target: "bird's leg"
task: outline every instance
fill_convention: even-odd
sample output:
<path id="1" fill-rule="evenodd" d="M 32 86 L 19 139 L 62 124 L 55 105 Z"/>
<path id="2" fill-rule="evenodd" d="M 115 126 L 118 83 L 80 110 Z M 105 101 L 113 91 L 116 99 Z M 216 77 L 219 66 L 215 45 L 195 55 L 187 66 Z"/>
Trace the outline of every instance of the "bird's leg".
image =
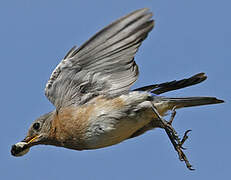
<path id="1" fill-rule="evenodd" d="M 161 122 L 161 126 L 165 129 L 165 131 L 167 134 L 170 140 L 178 154 L 180 160 L 185 162 L 186 165 L 189 170 L 194 170 L 188 160 L 186 156 L 182 150 L 183 149 L 185 149 L 182 146 L 187 139 L 188 138 L 187 134 L 192 130 L 187 130 L 184 135 L 182 139 L 180 139 L 177 133 L 173 127 L 172 128 L 172 123 L 176 114 L 175 107 L 172 109 L 172 113 L 169 121 L 167 121 L 164 119 L 162 117 L 159 113 L 157 109 L 154 105 L 155 104 L 151 103 L 152 105 L 152 109 L 155 114 L 160 122 Z"/>

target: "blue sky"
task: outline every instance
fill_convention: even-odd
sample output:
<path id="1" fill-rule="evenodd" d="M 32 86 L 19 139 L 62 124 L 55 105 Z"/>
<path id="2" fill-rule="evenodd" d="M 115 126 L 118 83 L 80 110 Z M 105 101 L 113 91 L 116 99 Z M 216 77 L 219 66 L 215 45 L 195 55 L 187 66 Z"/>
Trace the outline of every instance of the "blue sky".
<path id="1" fill-rule="evenodd" d="M 227 0 L 216 1 L 212 0 L 158 0 L 108 1 L 104 0 L 94 1 L 79 1 L 75 0 L 51 1 L 10 0 L 0 2 L 0 51 L 1 69 L 0 73 L 1 81 L 1 114 L 0 139 L 1 143 L 0 154 L 1 161 L 0 166 L 0 179 L 31 179 L 35 180 L 48 179 L 75 179 L 88 180 L 109 179 L 113 180 L 130 179 L 134 180 L 147 179 L 206 179 L 228 179 L 230 175 L 231 147 L 229 134 L 231 125 L 230 116 L 230 99 L 231 35 L 230 10 L 231 2 Z M 10 152 L 11 145 L 23 139 L 31 122 L 42 114 L 50 111 L 54 108 L 44 95 L 44 88 L 50 74 L 68 50 L 75 44 L 79 46 L 95 33 L 106 25 L 131 11 L 148 6 L 154 14 L 156 25 L 137 53 L 136 61 L 140 69 L 140 77 L 134 87 L 188 77 L 200 72 L 205 72 L 208 76 L 208 80 L 199 85 L 165 94 L 167 96 L 216 96 L 227 101 L 223 104 L 177 110 L 174 126 L 181 135 L 186 129 L 192 129 L 189 140 L 184 144 L 189 149 L 185 152 L 197 171 L 191 172 L 178 160 L 177 155 L 164 131 L 159 129 L 147 133 L 141 136 L 107 148 L 81 152 L 49 146 L 39 146 L 32 148 L 28 154 L 19 158 L 11 157 Z"/>

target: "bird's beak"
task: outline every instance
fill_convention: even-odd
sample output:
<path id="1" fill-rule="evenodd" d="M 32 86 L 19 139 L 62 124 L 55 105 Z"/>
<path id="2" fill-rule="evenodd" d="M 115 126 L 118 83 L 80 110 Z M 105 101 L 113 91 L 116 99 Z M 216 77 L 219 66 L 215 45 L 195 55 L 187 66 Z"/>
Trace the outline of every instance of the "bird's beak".
<path id="1" fill-rule="evenodd" d="M 37 141 L 39 139 L 39 135 L 34 135 L 36 136 L 28 136 L 21 142 L 26 142 L 28 145 L 32 143 Z"/>

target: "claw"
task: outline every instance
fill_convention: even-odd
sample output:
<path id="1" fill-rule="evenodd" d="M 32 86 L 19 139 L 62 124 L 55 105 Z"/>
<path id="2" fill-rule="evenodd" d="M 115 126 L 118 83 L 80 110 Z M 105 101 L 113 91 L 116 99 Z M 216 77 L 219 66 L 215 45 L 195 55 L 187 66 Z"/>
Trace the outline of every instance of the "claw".
<path id="1" fill-rule="evenodd" d="M 184 148 L 182 146 L 187 139 L 188 139 L 188 135 L 187 134 L 191 131 L 193 130 L 187 130 L 184 134 L 184 135 L 179 145 L 180 145 L 183 150 Z"/>
<path id="2" fill-rule="evenodd" d="M 193 168 L 191 167 L 193 166 L 189 166 L 189 168 L 187 165 L 187 168 L 192 171 L 196 170 Z"/>
<path id="3" fill-rule="evenodd" d="M 190 129 L 186 131 L 184 135 L 185 137 L 189 132 L 193 131 Z"/>
<path id="4" fill-rule="evenodd" d="M 152 109 L 155 114 L 159 120 L 162 124 L 162 126 L 165 130 L 170 140 L 178 154 L 180 161 L 184 161 L 186 165 L 189 170 L 196 170 L 194 169 L 193 169 L 191 164 L 189 162 L 186 156 L 182 150 L 185 150 L 185 148 L 181 146 L 184 144 L 184 143 L 188 138 L 187 134 L 192 130 L 187 130 L 184 134 L 183 138 L 181 140 L 179 137 L 177 133 L 173 127 L 172 128 L 172 123 L 176 114 L 176 110 L 175 112 L 176 107 L 173 107 L 172 112 L 172 113 L 171 117 L 169 121 L 164 120 L 158 112 L 155 106 L 152 103 Z"/>

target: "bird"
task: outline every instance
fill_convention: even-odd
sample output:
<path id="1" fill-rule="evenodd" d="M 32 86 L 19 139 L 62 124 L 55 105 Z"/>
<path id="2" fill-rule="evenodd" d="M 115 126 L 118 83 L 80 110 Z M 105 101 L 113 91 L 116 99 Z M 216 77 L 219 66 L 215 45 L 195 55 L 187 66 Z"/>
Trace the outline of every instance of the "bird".
<path id="1" fill-rule="evenodd" d="M 188 169 L 194 170 L 188 160 L 183 150 L 183 145 L 188 137 L 189 130 L 186 131 L 182 139 L 178 135 L 172 124 L 176 114 L 176 110 L 180 108 L 213 104 L 222 103 L 225 101 L 212 97 L 169 97 L 163 96 L 160 94 L 198 84 L 207 79 L 206 73 L 199 73 L 187 78 L 156 84 L 146 86 L 135 89 L 130 89 L 138 78 L 139 72 L 138 67 L 134 59 L 135 54 L 154 26 L 154 22 L 152 12 L 147 8 L 142 8 L 120 18 L 104 28 L 78 48 L 75 46 L 71 48 L 51 74 L 45 88 L 45 94 L 49 101 L 55 106 L 54 110 L 39 117 L 32 123 L 25 138 L 11 147 L 11 154 L 16 157 L 25 155 L 33 145 L 51 145 L 76 150 L 87 150 L 107 147 L 141 135 L 150 130 L 158 128 L 164 129 L 179 156 L 180 160 L 184 161 Z M 169 121 L 164 118 L 170 112 L 171 116 Z"/>

